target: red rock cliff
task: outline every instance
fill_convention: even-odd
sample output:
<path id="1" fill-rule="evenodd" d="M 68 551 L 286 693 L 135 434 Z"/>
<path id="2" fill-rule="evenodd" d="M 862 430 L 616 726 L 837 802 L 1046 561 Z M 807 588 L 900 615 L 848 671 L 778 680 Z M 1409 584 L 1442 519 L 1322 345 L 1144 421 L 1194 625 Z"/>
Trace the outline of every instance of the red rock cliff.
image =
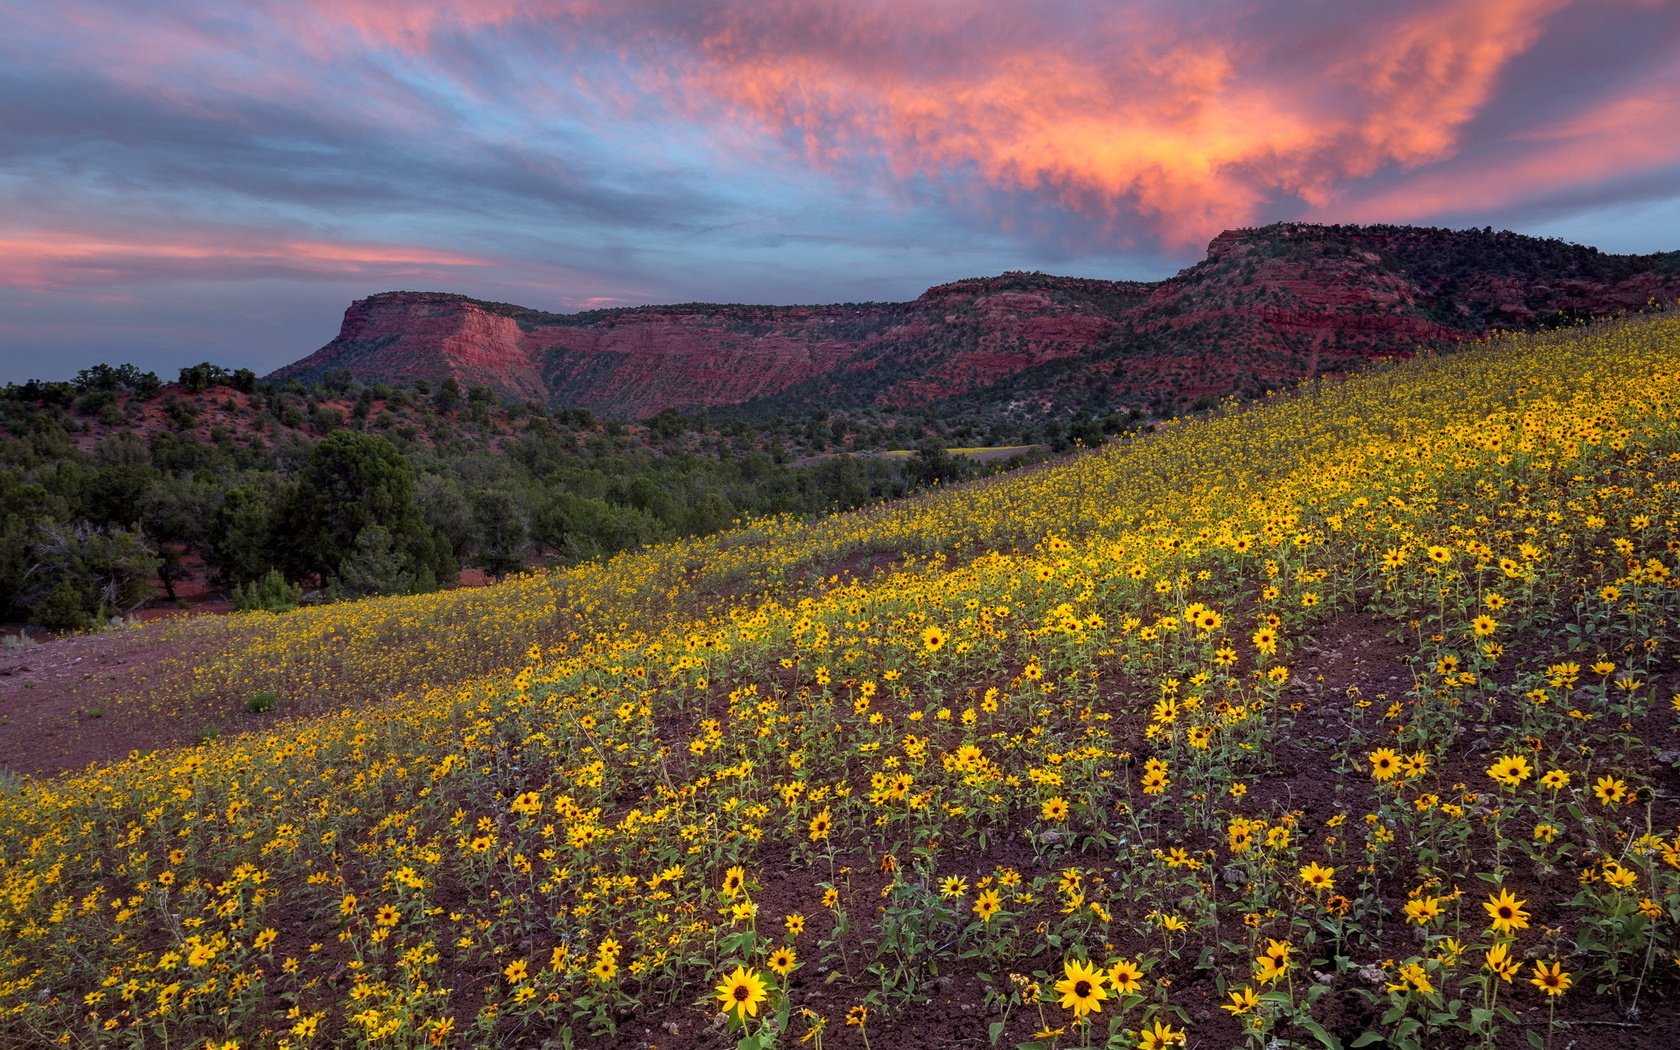
<path id="1" fill-rule="evenodd" d="M 620 417 L 756 402 L 773 411 L 877 405 L 907 407 L 958 398 L 1093 407 L 1093 397 L 1120 406 L 1171 391 L 1179 395 L 1248 391 L 1346 367 L 1372 355 L 1409 353 L 1420 345 L 1478 337 L 1489 330 L 1608 314 L 1680 298 L 1680 254 L 1613 257 L 1589 248 L 1502 232 L 1283 224 L 1220 234 L 1202 262 L 1162 282 L 1136 283 L 1014 273 L 935 286 L 913 302 L 781 307 L 698 304 L 556 314 L 440 293 L 386 292 L 351 304 L 336 340 L 273 376 L 313 378 L 341 369 L 366 382 L 448 378 L 552 405 L 579 405 Z"/>

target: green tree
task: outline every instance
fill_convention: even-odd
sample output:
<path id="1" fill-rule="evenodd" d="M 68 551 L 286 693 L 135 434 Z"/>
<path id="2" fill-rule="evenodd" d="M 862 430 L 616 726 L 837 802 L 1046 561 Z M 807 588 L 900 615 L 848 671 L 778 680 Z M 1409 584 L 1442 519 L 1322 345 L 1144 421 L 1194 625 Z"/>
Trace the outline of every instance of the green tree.
<path id="1" fill-rule="evenodd" d="M 433 406 L 439 413 L 448 414 L 456 411 L 463 405 L 464 397 L 459 382 L 452 376 L 445 379 L 431 399 Z"/>
<path id="2" fill-rule="evenodd" d="M 523 567 L 530 541 L 530 515 L 522 499 L 510 487 L 496 487 L 475 493 L 472 501 L 475 536 L 473 562 L 492 576 L 498 578 Z"/>
<path id="3" fill-rule="evenodd" d="M 159 565 L 158 559 L 139 533 L 123 529 L 106 529 L 55 522 L 41 526 L 29 551 L 20 600 L 30 609 L 32 621 L 51 628 L 83 628 L 110 616 L 130 613 L 151 596 L 151 581 Z"/>
<path id="4" fill-rule="evenodd" d="M 336 598 L 360 597 L 379 594 L 406 593 L 416 590 L 415 560 L 396 547 L 390 530 L 380 524 L 370 524 L 357 534 L 351 548 L 339 564 L 328 588 L 329 594 Z"/>
<path id="5" fill-rule="evenodd" d="M 202 392 L 214 386 L 228 385 L 231 375 L 226 369 L 208 362 L 203 362 L 196 365 L 185 367 L 180 370 L 178 376 L 178 383 L 190 392 L 197 393 Z"/>
<path id="6" fill-rule="evenodd" d="M 255 581 L 280 564 L 281 556 L 276 536 L 276 511 L 287 499 L 258 484 L 241 484 L 228 489 L 210 514 L 201 552 L 214 577 L 225 585 L 235 586 Z"/>
<path id="7" fill-rule="evenodd" d="M 327 436 L 312 450 L 293 497 L 281 520 L 285 538 L 282 551 L 290 579 L 301 579 L 314 574 L 326 585 L 343 574 L 347 560 L 358 557 L 357 582 L 339 581 L 354 592 L 365 585 L 378 585 L 384 592 L 431 588 L 446 578 L 452 579 L 458 567 L 449 545 L 427 525 L 416 502 L 416 472 L 406 457 L 385 437 L 352 430 L 339 430 Z M 395 558 L 401 568 L 388 571 L 385 558 Z M 374 527 L 384 531 L 366 536 L 362 533 Z"/>

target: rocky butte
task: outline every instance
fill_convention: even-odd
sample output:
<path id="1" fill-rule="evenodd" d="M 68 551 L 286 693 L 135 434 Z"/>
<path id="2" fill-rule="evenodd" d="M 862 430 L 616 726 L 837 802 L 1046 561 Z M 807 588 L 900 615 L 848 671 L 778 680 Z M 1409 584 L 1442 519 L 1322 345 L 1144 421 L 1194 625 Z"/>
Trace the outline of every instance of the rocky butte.
<path id="1" fill-rule="evenodd" d="M 683 304 L 559 314 L 438 292 L 389 292 L 353 302 L 334 341 L 268 377 L 314 379 L 340 369 L 365 382 L 455 378 L 518 399 L 590 409 L 617 418 L 640 418 L 663 410 L 728 409 L 749 413 L 961 404 L 1032 411 L 1179 407 L 1199 397 L 1257 393 L 1308 377 L 1343 372 L 1368 359 L 1477 338 L 1493 331 L 1607 316 L 1680 300 L 1680 251 L 1636 256 L 1488 229 L 1458 231 L 1398 226 L 1325 226 L 1291 223 L 1226 232 L 1213 239 L 1204 260 L 1160 282 L 1118 282 L 1018 272 L 931 287 L 913 302 L 786 306 Z"/>

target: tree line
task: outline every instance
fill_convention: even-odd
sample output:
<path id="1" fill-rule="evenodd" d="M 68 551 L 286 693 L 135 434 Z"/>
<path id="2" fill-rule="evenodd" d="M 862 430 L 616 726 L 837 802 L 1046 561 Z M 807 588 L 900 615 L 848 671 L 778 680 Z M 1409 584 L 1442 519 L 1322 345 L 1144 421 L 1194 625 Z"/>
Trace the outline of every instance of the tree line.
<path id="1" fill-rule="evenodd" d="M 266 384 L 249 372 L 204 364 L 184 370 L 173 384 L 129 365 L 85 369 L 72 383 L 25 383 L 0 390 L 0 619 L 57 628 L 86 628 L 157 598 L 175 600 L 177 585 L 200 571 L 244 607 L 280 608 L 301 601 L 425 591 L 452 584 L 467 566 L 498 576 L 538 563 L 571 563 L 662 540 L 719 530 L 744 517 L 781 513 L 813 515 L 899 497 L 929 484 L 960 480 L 988 469 L 946 452 L 937 435 L 897 421 L 863 438 L 918 439 L 914 456 L 801 455 L 858 444 L 852 423 L 824 418 L 709 424 L 666 412 L 633 426 L 596 419 L 586 411 L 501 403 L 485 388 L 422 381 L 400 388 L 330 375 L 314 386 Z"/>

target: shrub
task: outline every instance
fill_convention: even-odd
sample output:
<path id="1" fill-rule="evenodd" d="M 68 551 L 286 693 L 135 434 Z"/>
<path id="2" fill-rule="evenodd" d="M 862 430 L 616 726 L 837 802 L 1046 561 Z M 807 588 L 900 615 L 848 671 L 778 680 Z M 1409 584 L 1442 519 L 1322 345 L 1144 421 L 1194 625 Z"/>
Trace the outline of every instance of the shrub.
<path id="1" fill-rule="evenodd" d="M 303 594 L 301 586 L 286 581 L 277 570 L 271 569 L 262 579 L 235 588 L 233 597 L 235 609 L 242 611 L 260 610 L 275 613 L 284 612 L 299 606 Z"/>

